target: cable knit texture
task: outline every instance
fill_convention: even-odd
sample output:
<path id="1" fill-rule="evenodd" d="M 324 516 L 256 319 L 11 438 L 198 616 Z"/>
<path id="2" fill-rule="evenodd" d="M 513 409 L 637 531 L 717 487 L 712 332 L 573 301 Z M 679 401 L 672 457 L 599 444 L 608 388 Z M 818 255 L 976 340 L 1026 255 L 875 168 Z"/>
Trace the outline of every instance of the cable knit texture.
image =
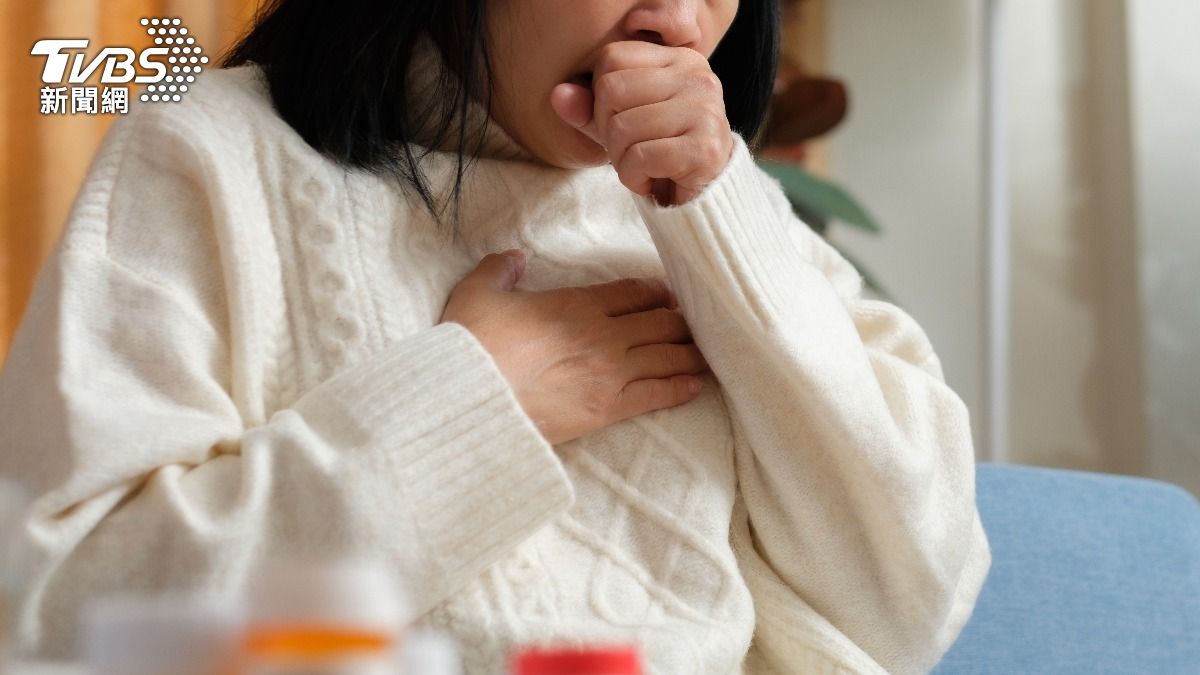
<path id="1" fill-rule="evenodd" d="M 689 204 L 665 208 L 622 187 L 611 165 L 567 171 L 539 163 L 493 123 L 464 186 L 463 236 L 453 242 L 410 193 L 372 173 L 344 170 L 311 149 L 273 110 L 260 70 L 253 65 L 203 73 L 183 104 L 139 105 L 113 125 L 92 166 L 63 233 L 40 275 L 0 380 L 0 470 L 38 495 L 21 535 L 32 558 L 16 627 L 21 646 L 41 655 L 66 656 L 73 650 L 80 610 L 89 598 L 116 589 L 188 589 L 214 597 L 234 594 L 262 561 L 295 554 L 365 550 L 385 553 L 408 582 L 414 617 L 457 638 L 468 673 L 504 673 L 511 649 L 527 643 L 637 641 L 652 673 L 922 673 L 932 668 L 966 623 L 991 563 L 977 511 L 969 418 L 920 326 L 894 305 L 863 297 L 861 278 L 841 256 L 794 216 L 778 183 L 759 170 L 740 135 L 724 171 Z M 490 353 L 460 324 L 438 322 L 450 291 L 486 253 L 513 247 L 527 251 L 524 291 L 588 284 L 629 276 L 666 275 L 712 371 L 694 401 L 623 421 L 571 442 L 550 446 L 527 417 Z M 422 100 L 437 102 L 444 63 L 426 42 L 409 76 Z M 454 179 L 454 157 L 443 148 L 430 148 L 421 163 L 436 192 Z"/>

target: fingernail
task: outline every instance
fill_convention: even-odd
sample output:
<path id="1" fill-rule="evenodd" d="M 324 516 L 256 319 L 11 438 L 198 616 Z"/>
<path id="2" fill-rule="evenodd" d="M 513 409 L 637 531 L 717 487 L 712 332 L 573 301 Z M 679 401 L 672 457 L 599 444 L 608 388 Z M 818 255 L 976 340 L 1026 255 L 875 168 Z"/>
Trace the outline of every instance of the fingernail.
<path id="1" fill-rule="evenodd" d="M 524 255 L 522 250 L 518 248 L 514 248 L 503 251 L 502 254 L 511 257 L 516 258 L 520 258 Z"/>
<path id="2" fill-rule="evenodd" d="M 696 393 L 700 391 L 703 383 L 701 379 L 697 378 L 691 378 L 688 384 L 689 389 L 692 393 Z"/>

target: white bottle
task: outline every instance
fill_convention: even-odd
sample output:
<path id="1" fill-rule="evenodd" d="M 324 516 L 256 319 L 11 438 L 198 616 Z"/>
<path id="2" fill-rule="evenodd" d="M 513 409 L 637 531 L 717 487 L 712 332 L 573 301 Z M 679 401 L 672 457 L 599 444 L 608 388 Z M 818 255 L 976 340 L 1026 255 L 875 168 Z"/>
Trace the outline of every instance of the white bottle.
<path id="1" fill-rule="evenodd" d="M 26 492 L 20 485 L 0 477 L 0 675 L 6 675 L 15 671 L 15 664 L 11 662 L 10 652 L 15 630 L 16 610 L 25 572 L 25 548 L 21 532 L 25 524 L 29 500 Z"/>
<path id="2" fill-rule="evenodd" d="M 455 643 L 444 633 L 427 629 L 411 630 L 404 640 L 399 672 L 405 675 L 462 675 L 461 661 Z"/>
<path id="3" fill-rule="evenodd" d="M 397 675 L 401 644 L 407 618 L 407 604 L 393 568 L 380 558 L 368 556 L 279 561 L 259 571 L 247 589 L 246 622 L 243 629 L 242 650 L 245 675 Z"/>
<path id="4" fill-rule="evenodd" d="M 182 594 L 165 593 L 156 595 L 113 595 L 94 600 L 85 608 L 82 619 L 80 650 L 88 675 L 233 675 L 236 632 L 238 625 L 236 608 L 221 603 L 202 601 Z"/>

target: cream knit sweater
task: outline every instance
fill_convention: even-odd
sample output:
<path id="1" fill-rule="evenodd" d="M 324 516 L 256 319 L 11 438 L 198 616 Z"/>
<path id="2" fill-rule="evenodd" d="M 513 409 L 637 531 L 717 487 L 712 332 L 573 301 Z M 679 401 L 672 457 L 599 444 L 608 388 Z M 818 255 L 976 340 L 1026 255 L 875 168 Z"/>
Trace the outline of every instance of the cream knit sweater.
<path id="1" fill-rule="evenodd" d="M 777 182 L 758 170 L 741 137 L 724 172 L 693 203 L 664 208 L 625 189 L 610 166 L 572 171 L 539 165 L 493 123 L 486 151 L 465 184 L 464 238 L 451 243 L 414 199 L 389 182 L 362 172 L 345 172 L 307 146 L 273 110 L 257 66 L 203 73 L 182 104 L 137 104 L 106 136 L 56 248 L 43 268 L 0 380 L 0 473 L 23 482 L 37 498 L 22 538 L 34 555 L 17 631 L 27 649 L 59 657 L 73 650 L 78 612 L 90 597 L 115 589 L 191 589 L 208 594 L 233 594 L 258 562 L 292 554 L 360 550 L 384 552 L 407 581 L 415 615 L 457 638 L 469 673 L 502 673 L 512 647 L 535 641 L 637 640 L 653 673 L 921 673 L 934 666 L 967 621 L 991 563 L 974 500 L 974 460 L 967 408 L 944 381 L 940 363 L 919 325 L 894 305 L 862 297 L 860 275 L 794 215 Z M 698 398 L 553 447 L 539 434 L 489 354 L 463 325 L 437 322 L 451 289 L 488 252 L 520 246 L 529 258 L 519 289 L 538 290 L 644 275 L 666 275 L 712 372 Z M 450 184 L 453 156 L 436 151 L 425 164 L 435 186 Z M 416 78 L 439 66 L 427 53 Z"/>

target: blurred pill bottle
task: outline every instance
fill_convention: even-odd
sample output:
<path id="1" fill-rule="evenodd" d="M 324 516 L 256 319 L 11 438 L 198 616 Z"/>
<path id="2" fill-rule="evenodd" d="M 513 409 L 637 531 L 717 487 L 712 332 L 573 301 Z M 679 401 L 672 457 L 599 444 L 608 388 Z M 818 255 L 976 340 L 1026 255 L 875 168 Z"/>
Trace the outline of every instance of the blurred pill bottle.
<path id="1" fill-rule="evenodd" d="M 18 599 L 24 578 L 25 548 L 21 534 L 28 506 L 28 499 L 24 490 L 15 483 L 0 477 L 0 675 L 7 675 L 11 669 L 11 646 L 14 641 L 15 616 Z"/>
<path id="2" fill-rule="evenodd" d="M 262 568 L 248 584 L 240 650 L 243 675 L 398 675 L 407 613 L 406 602 L 394 572 L 382 559 L 366 556 L 281 561 Z"/>
<path id="3" fill-rule="evenodd" d="M 418 629 L 410 631 L 404 640 L 398 673 L 405 675 L 462 675 L 462 668 L 457 646 L 447 635 L 436 631 Z"/>
<path id="4" fill-rule="evenodd" d="M 640 652 L 635 646 L 597 646 L 588 648 L 569 647 L 553 648 L 531 647 L 520 650 L 512 659 L 512 675 L 643 675 Z"/>
<path id="5" fill-rule="evenodd" d="M 88 603 L 82 614 L 79 651 L 87 675 L 236 675 L 238 615 L 235 608 L 221 603 L 198 600 L 181 594 L 164 593 L 153 595 L 126 594 L 101 597 Z"/>

